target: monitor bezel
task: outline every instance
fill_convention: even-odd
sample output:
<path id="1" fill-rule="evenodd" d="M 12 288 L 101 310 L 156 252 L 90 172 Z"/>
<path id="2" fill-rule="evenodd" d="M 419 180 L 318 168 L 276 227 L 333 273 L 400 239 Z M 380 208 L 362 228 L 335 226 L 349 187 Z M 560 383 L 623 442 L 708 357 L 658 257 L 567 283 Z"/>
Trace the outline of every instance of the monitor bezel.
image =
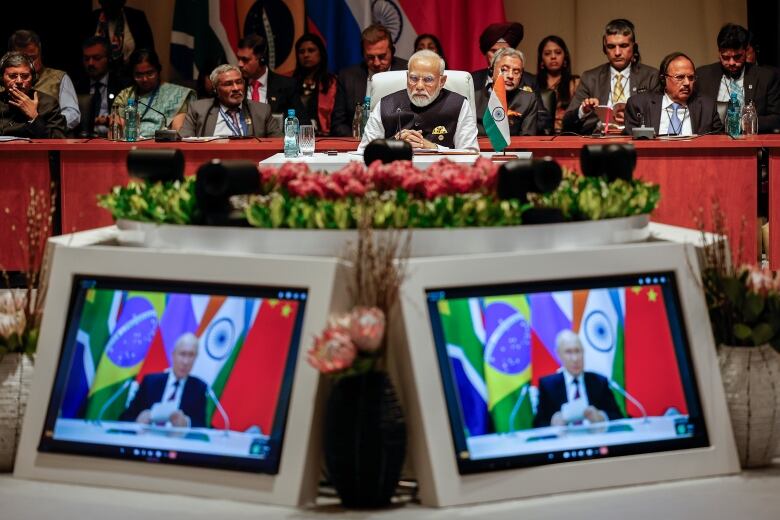
<path id="1" fill-rule="evenodd" d="M 562 251 L 541 251 L 415 259 L 409 261 L 408 276 L 402 288 L 400 302 L 402 321 L 394 337 L 398 372 L 407 393 L 405 401 L 410 419 L 410 443 L 418 476 L 422 502 L 428 505 L 447 506 L 658 481 L 735 473 L 739 467 L 706 306 L 701 288 L 695 249 L 691 246 L 660 241 Z M 427 308 L 426 293 L 427 289 L 514 283 L 649 272 L 670 271 L 675 273 L 682 316 L 687 327 L 687 337 L 710 445 L 705 447 L 572 462 L 460 475 L 455 457 L 449 417 Z"/>
<path id="2" fill-rule="evenodd" d="M 49 284 L 38 345 L 34 377 L 15 464 L 14 475 L 23 478 L 77 483 L 295 506 L 312 503 L 316 496 L 320 467 L 320 417 L 323 403 L 319 373 L 305 362 L 308 342 L 325 324 L 330 313 L 346 310 L 348 303 L 344 280 L 346 268 L 339 259 L 246 254 L 234 255 L 195 251 L 179 251 L 115 246 L 116 228 L 102 228 L 49 239 Z M 277 475 L 179 465 L 164 464 L 38 451 L 38 442 L 41 437 L 67 323 L 68 306 L 74 275 L 141 278 L 150 280 L 289 287 L 302 287 L 308 291 L 285 430 Z"/>

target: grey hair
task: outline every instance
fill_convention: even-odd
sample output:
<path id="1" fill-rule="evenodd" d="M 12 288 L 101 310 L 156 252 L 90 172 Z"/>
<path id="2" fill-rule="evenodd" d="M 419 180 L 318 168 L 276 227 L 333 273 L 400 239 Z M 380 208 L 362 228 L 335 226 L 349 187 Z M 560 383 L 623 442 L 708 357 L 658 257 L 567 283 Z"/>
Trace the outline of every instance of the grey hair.
<path id="1" fill-rule="evenodd" d="M 228 64 L 224 64 L 218 66 L 213 70 L 209 76 L 210 81 L 215 89 L 218 85 L 218 79 L 219 75 L 232 71 L 238 71 L 241 75 L 241 71 L 236 65 Z"/>
<path id="2" fill-rule="evenodd" d="M 0 74 L 4 73 L 7 68 L 23 66 L 30 68 L 33 73 L 35 69 L 32 63 L 28 57 L 22 53 L 17 51 L 8 52 L 0 58 Z"/>
<path id="3" fill-rule="evenodd" d="M 498 50 L 493 56 L 490 66 L 491 72 L 494 68 L 496 63 L 501 59 L 508 56 L 515 57 L 519 58 L 523 64 L 523 69 L 525 65 L 525 58 L 523 53 L 519 50 L 509 47 L 505 47 Z"/>
<path id="4" fill-rule="evenodd" d="M 428 59 L 437 61 L 439 64 L 439 74 L 442 75 L 445 69 L 445 63 L 443 59 L 436 53 L 428 49 L 424 49 L 416 52 L 409 58 L 408 62 L 408 66 L 411 67 L 413 61 L 420 59 Z"/>
<path id="5" fill-rule="evenodd" d="M 582 348 L 582 344 L 578 335 L 569 329 L 564 329 L 557 334 L 555 342 L 556 346 L 556 352 L 560 351 L 560 350 L 563 345 L 576 344 Z"/>

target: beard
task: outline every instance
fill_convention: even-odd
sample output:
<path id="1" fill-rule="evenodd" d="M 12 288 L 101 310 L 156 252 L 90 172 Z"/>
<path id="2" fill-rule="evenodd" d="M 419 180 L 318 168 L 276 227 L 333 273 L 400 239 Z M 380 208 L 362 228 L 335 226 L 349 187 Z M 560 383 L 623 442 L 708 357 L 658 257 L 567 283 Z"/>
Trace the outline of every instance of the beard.
<path id="1" fill-rule="evenodd" d="M 439 94 L 442 87 L 438 87 L 434 93 L 430 95 L 426 92 L 419 94 L 415 94 L 411 91 L 407 90 L 408 95 L 411 103 L 417 107 L 422 108 L 427 106 L 434 102 L 437 98 Z"/>

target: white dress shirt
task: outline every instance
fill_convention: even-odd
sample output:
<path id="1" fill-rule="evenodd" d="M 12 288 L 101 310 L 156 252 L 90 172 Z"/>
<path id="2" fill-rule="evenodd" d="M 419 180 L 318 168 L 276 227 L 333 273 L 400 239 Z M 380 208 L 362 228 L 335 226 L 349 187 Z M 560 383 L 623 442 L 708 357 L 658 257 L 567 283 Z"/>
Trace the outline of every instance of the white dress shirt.
<path id="1" fill-rule="evenodd" d="M 693 135 L 690 113 L 687 106 L 680 105 L 677 109 L 677 116 L 682 125 L 681 131 L 677 128 L 672 129 L 672 117 L 673 109 L 671 105 L 675 102 L 670 99 L 668 95 L 664 94 L 661 104 L 662 108 L 661 111 L 658 135 L 667 135 L 672 134 L 689 136 Z"/>
<path id="2" fill-rule="evenodd" d="M 725 123 L 727 110 L 731 92 L 732 91 L 730 78 L 724 74 L 721 77 L 716 103 L 718 113 L 721 119 Z M 743 67 L 741 74 L 735 81 L 738 87 L 738 97 L 741 103 L 744 103 L 744 78 L 745 68 Z"/>
<path id="3" fill-rule="evenodd" d="M 228 112 L 229 108 L 220 103 L 219 109 L 217 113 L 217 119 L 214 131 L 214 136 L 220 136 L 224 137 L 229 136 L 239 136 L 243 135 L 243 130 L 240 119 L 241 119 L 241 114 L 239 117 L 239 125 L 238 129 L 234 129 L 234 124 L 232 120 L 228 123 L 225 117 L 229 118 Z"/>
<path id="4" fill-rule="evenodd" d="M 66 119 L 68 129 L 73 129 L 79 124 L 81 115 L 78 104 L 77 97 L 73 83 L 67 74 L 63 75 L 60 86 L 58 99 L 61 113 Z"/>
<path id="5" fill-rule="evenodd" d="M 567 399 L 569 402 L 574 401 L 577 388 L 573 383 L 576 378 L 566 370 L 563 370 L 563 374 L 567 393 Z M 577 378 L 579 389 L 579 397 L 589 403 L 587 393 L 584 382 L 584 373 L 580 373 Z"/>
<path id="6" fill-rule="evenodd" d="M 630 87 L 630 80 L 631 66 L 627 67 L 621 71 L 616 70 L 614 67 L 610 66 L 610 89 L 607 100 L 599 99 L 599 104 L 611 107 L 613 106 L 612 97 L 612 93 L 614 92 L 617 81 L 617 73 L 621 74 L 621 79 L 624 89 L 624 96 L 627 101 L 631 94 Z M 586 116 L 581 105 L 578 111 L 578 119 L 582 119 Z"/>
<path id="7" fill-rule="evenodd" d="M 172 370 L 168 374 L 168 378 L 160 402 L 173 402 L 176 409 L 181 409 L 181 401 L 183 393 L 183 389 L 187 380 L 187 377 L 180 379 L 178 384 L 175 389 L 175 394 L 172 400 L 169 398 L 174 391 L 174 386 L 177 380 L 176 376 L 174 374 Z"/>
<path id="8" fill-rule="evenodd" d="M 454 140 L 454 149 L 472 149 L 478 152 L 479 148 L 477 137 L 477 129 L 476 120 L 470 106 L 468 99 L 464 99 L 458 118 Z M 381 99 L 371 112 L 367 122 L 363 136 L 357 151 L 363 151 L 367 144 L 376 139 L 385 139 L 385 132 L 380 113 Z M 440 145 L 436 145 L 440 151 L 448 150 L 449 148 Z"/>

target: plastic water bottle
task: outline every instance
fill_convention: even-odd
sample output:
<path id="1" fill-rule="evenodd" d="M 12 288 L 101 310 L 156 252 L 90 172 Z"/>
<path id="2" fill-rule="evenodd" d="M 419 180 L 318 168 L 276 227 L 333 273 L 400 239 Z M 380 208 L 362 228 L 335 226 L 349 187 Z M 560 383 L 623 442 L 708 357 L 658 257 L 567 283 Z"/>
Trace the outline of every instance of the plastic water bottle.
<path id="1" fill-rule="evenodd" d="M 357 103 L 355 106 L 355 112 L 353 117 L 352 126 L 352 134 L 354 138 L 361 139 L 363 127 L 362 128 L 363 112 L 363 108 L 361 104 Z"/>
<path id="2" fill-rule="evenodd" d="M 366 96 L 363 101 L 361 123 L 361 137 L 364 133 L 367 122 L 370 115 L 371 105 L 371 96 Z"/>
<path id="3" fill-rule="evenodd" d="M 742 110 L 741 121 L 741 129 L 743 135 L 755 135 L 758 133 L 757 128 L 758 122 L 756 109 L 752 100 L 748 100 L 745 104 Z"/>
<path id="4" fill-rule="evenodd" d="M 738 137 L 741 133 L 741 106 L 737 92 L 731 92 L 726 114 L 726 132 L 733 137 Z"/>
<path id="5" fill-rule="evenodd" d="M 287 158 L 294 158 L 298 157 L 299 151 L 298 141 L 299 121 L 295 114 L 295 109 L 288 109 L 288 114 L 284 121 L 284 156 Z"/>
<path id="6" fill-rule="evenodd" d="M 138 111 L 135 103 L 135 99 L 130 98 L 127 102 L 124 115 L 125 121 L 125 140 L 129 142 L 137 141 L 138 135 Z"/>

